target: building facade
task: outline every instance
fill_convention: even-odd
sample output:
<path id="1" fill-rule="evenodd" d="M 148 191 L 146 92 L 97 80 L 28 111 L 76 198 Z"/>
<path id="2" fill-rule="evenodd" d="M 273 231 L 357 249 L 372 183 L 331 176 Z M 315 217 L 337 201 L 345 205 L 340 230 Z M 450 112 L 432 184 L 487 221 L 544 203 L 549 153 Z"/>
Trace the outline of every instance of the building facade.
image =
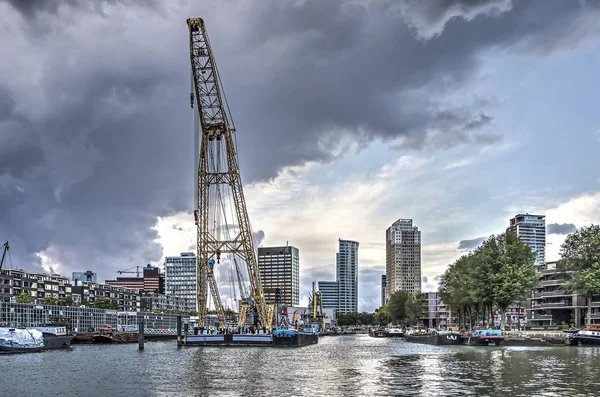
<path id="1" fill-rule="evenodd" d="M 178 315 L 172 314 L 158 314 L 146 312 L 127 312 L 104 309 L 99 309 L 83 307 L 70 307 L 50 305 L 7 303 L 0 302 L 0 327 L 37 327 L 52 322 L 55 318 L 70 319 L 70 323 L 72 332 L 97 332 L 102 327 L 108 325 L 120 331 L 127 328 L 136 330 L 140 321 L 144 321 L 146 334 L 159 333 L 164 334 L 168 332 L 175 336 Z M 189 322 L 191 317 L 183 315 L 183 322 Z"/>
<path id="2" fill-rule="evenodd" d="M 318 281 L 318 289 L 322 295 L 322 300 L 323 308 L 327 308 L 337 310 L 339 306 L 339 290 L 337 281 Z"/>
<path id="3" fill-rule="evenodd" d="M 391 295 L 397 291 L 402 290 L 412 293 L 421 293 L 421 233 L 413 223 L 412 219 L 399 219 L 390 226 L 386 232 L 386 294 L 385 301 L 388 302 Z"/>
<path id="4" fill-rule="evenodd" d="M 425 292 L 423 295 L 426 306 L 426 310 L 423 317 L 419 318 L 422 325 L 428 328 L 445 328 L 457 325 L 458 320 L 456 316 L 452 316 L 450 309 L 442 301 L 437 292 Z"/>
<path id="5" fill-rule="evenodd" d="M 140 300 L 140 310 L 146 312 L 151 312 L 155 311 L 168 312 L 189 313 L 196 310 L 196 304 L 187 299 L 171 295 L 167 295 L 155 293 L 142 293 Z"/>
<path id="6" fill-rule="evenodd" d="M 280 303 L 290 306 L 295 306 L 299 305 L 299 250 L 291 246 L 281 246 L 277 247 L 262 247 L 258 248 L 258 266 L 264 293 L 267 304 Z"/>
<path id="7" fill-rule="evenodd" d="M 587 299 L 583 295 L 567 293 L 563 288 L 561 279 L 557 269 L 557 261 L 548 262 L 540 266 L 540 280 L 539 287 L 533 292 L 532 297 L 528 299 L 527 312 L 527 325 L 530 327 L 550 327 L 560 325 L 567 325 L 574 324 L 575 327 L 580 327 L 585 324 L 587 311 Z M 592 323 L 600 323 L 600 295 L 592 297 L 591 308 L 591 315 Z"/>
<path id="8" fill-rule="evenodd" d="M 336 256 L 336 273 L 339 293 L 338 294 L 338 313 L 344 314 L 358 311 L 358 253 L 359 243 L 356 241 L 338 239 L 339 247 Z"/>
<path id="9" fill-rule="evenodd" d="M 385 305 L 386 303 L 386 275 L 382 275 L 381 278 L 381 306 Z"/>
<path id="10" fill-rule="evenodd" d="M 195 254 L 191 252 L 183 252 L 180 256 L 168 257 L 165 258 L 165 294 L 172 295 L 187 299 L 196 303 L 196 278 L 197 262 Z"/>
<path id="11" fill-rule="evenodd" d="M 107 284 L 88 282 L 83 282 L 75 281 L 72 287 L 72 299 L 77 303 L 84 304 L 86 300 L 89 304 L 93 304 L 99 297 L 116 300 L 120 311 L 140 311 L 140 301 L 141 291 L 142 290 Z"/>
<path id="12" fill-rule="evenodd" d="M 47 297 L 64 298 L 71 297 L 71 292 L 72 285 L 69 279 L 56 274 L 52 275 L 31 273 L 28 273 L 22 270 L 15 270 L 8 269 L 0 271 L 0 302 L 9 302 L 14 301 L 17 296 L 24 292 L 34 298 L 33 303 L 41 303 L 43 299 Z"/>
<path id="13" fill-rule="evenodd" d="M 545 263 L 546 228 L 545 219 L 545 215 L 519 214 L 511 219 L 507 231 L 515 232 L 521 240 L 528 244 L 536 255 L 536 263 L 539 267 Z"/>

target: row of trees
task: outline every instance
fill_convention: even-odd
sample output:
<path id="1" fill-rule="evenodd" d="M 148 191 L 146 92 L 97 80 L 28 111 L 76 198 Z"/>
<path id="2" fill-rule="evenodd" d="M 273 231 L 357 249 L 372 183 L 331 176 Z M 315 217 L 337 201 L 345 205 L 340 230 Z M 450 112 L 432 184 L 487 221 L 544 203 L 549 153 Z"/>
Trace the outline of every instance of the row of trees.
<path id="1" fill-rule="evenodd" d="M 491 319 L 495 308 L 499 309 L 502 315 L 501 326 L 503 330 L 506 322 L 506 311 L 508 307 L 516 302 L 520 305 L 537 285 L 539 280 L 535 264 L 535 254 L 529 246 L 525 243 L 513 232 L 508 232 L 498 235 L 493 235 L 483 242 L 477 249 L 461 257 L 446 270 L 439 280 L 439 294 L 444 303 L 448 305 L 458 315 L 459 325 L 465 324 L 473 325 L 473 321 L 477 324 L 481 318 L 484 323 Z"/>
<path id="2" fill-rule="evenodd" d="M 411 294 L 405 291 L 398 291 L 390 297 L 389 305 L 384 305 L 377 309 L 375 313 L 361 312 L 363 313 L 354 312 L 337 315 L 337 324 L 341 326 L 362 325 L 362 326 L 379 325 L 386 325 L 391 323 L 408 325 L 413 324 L 426 312 L 425 301 L 423 294 Z"/>
<path id="3" fill-rule="evenodd" d="M 520 307 L 531 294 L 532 290 L 538 286 L 539 276 L 535 263 L 535 252 L 513 232 L 507 232 L 499 235 L 494 235 L 487 239 L 475 250 L 461 257 L 446 270 L 439 280 L 439 293 L 441 298 L 458 316 L 460 324 L 468 324 L 479 323 L 480 319 L 485 323 L 493 318 L 493 311 L 497 308 L 501 313 L 501 326 L 504 330 L 506 322 L 506 309 L 516 303 Z M 561 259 L 558 264 L 559 274 L 564 281 L 563 288 L 569 293 L 585 294 L 588 302 L 587 323 L 591 322 L 591 302 L 594 295 L 600 294 L 600 226 L 592 225 L 581 229 L 567 237 L 561 247 Z"/>
<path id="4" fill-rule="evenodd" d="M 62 297 L 58 298 L 51 296 L 47 296 L 40 303 L 44 305 L 69 306 L 77 306 L 81 305 L 92 308 L 119 310 L 119 306 L 117 300 L 103 297 L 97 297 L 92 304 L 84 298 L 81 303 L 75 302 L 71 297 Z M 21 292 L 15 299 L 17 303 L 24 303 L 28 304 L 33 302 L 35 298 L 26 292 Z"/>

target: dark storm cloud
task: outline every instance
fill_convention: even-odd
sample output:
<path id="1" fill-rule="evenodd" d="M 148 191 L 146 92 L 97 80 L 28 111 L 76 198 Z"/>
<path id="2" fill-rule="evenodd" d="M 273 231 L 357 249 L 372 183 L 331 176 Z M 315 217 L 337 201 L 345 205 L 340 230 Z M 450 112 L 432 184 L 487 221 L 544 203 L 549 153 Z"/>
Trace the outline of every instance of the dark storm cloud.
<path id="1" fill-rule="evenodd" d="M 208 3 L 109 1 L 0 1 L 1 46 L 15 52 L 0 60 L 0 236 L 12 241 L 13 253 L 25 266 L 36 264 L 35 253 L 46 250 L 47 263 L 64 263 L 72 270 L 91 268 L 106 278 L 123 266 L 160 260 L 162 252 L 154 228 L 156 217 L 191 210 L 193 167 L 187 31 L 184 20 L 191 14 L 205 17 L 237 127 L 242 173 L 246 182 L 273 177 L 281 168 L 311 160 L 330 161 L 341 156 L 354 145 L 363 146 L 380 139 L 406 150 L 430 145 L 442 149 L 465 144 L 488 144 L 500 139 L 493 129 L 493 115 L 485 104 L 474 103 L 466 92 L 478 69 L 481 52 L 497 49 L 544 54 L 573 47 L 597 26 L 597 2 L 514 2 L 503 1 L 375 2 L 366 7 L 356 2 L 212 2 Z M 459 93 L 460 105 L 444 98 Z"/>
<path id="2" fill-rule="evenodd" d="M 573 233 L 577 230 L 576 226 L 574 224 L 566 223 L 562 224 L 554 223 L 552 224 L 548 224 L 547 227 L 547 233 L 550 234 L 556 234 L 563 235 Z"/>
<path id="3" fill-rule="evenodd" d="M 457 249 L 460 250 L 471 250 L 476 248 L 487 238 L 485 237 L 480 237 L 478 238 L 470 239 L 466 240 L 462 240 L 460 241 Z"/>

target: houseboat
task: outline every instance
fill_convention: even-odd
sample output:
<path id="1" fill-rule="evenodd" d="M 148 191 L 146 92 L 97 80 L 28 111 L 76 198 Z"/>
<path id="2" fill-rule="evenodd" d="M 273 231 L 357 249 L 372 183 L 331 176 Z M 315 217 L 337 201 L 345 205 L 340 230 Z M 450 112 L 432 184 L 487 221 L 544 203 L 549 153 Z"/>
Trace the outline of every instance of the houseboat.
<path id="1" fill-rule="evenodd" d="M 68 335 L 67 328 L 61 325 L 47 325 L 43 326 L 34 328 L 41 332 L 43 336 L 44 346 L 45 349 L 49 349 L 70 348 L 74 336 Z"/>

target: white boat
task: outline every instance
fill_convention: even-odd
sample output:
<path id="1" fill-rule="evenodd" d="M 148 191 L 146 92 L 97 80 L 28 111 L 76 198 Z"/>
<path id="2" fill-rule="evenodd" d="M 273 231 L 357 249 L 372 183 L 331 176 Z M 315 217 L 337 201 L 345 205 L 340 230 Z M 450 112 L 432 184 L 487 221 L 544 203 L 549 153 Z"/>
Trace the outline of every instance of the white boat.
<path id="1" fill-rule="evenodd" d="M 34 329 L 5 328 L 0 328 L 0 353 L 9 353 L 32 352 L 40 351 L 44 349 L 44 340 L 42 332 Z"/>
<path id="2" fill-rule="evenodd" d="M 573 344 L 581 346 L 584 345 L 600 345 L 600 330 L 581 330 L 575 334 L 572 338 Z"/>
<path id="3" fill-rule="evenodd" d="M 404 333 L 401 329 L 397 328 L 388 328 L 386 331 L 386 336 L 389 337 L 404 337 Z"/>

